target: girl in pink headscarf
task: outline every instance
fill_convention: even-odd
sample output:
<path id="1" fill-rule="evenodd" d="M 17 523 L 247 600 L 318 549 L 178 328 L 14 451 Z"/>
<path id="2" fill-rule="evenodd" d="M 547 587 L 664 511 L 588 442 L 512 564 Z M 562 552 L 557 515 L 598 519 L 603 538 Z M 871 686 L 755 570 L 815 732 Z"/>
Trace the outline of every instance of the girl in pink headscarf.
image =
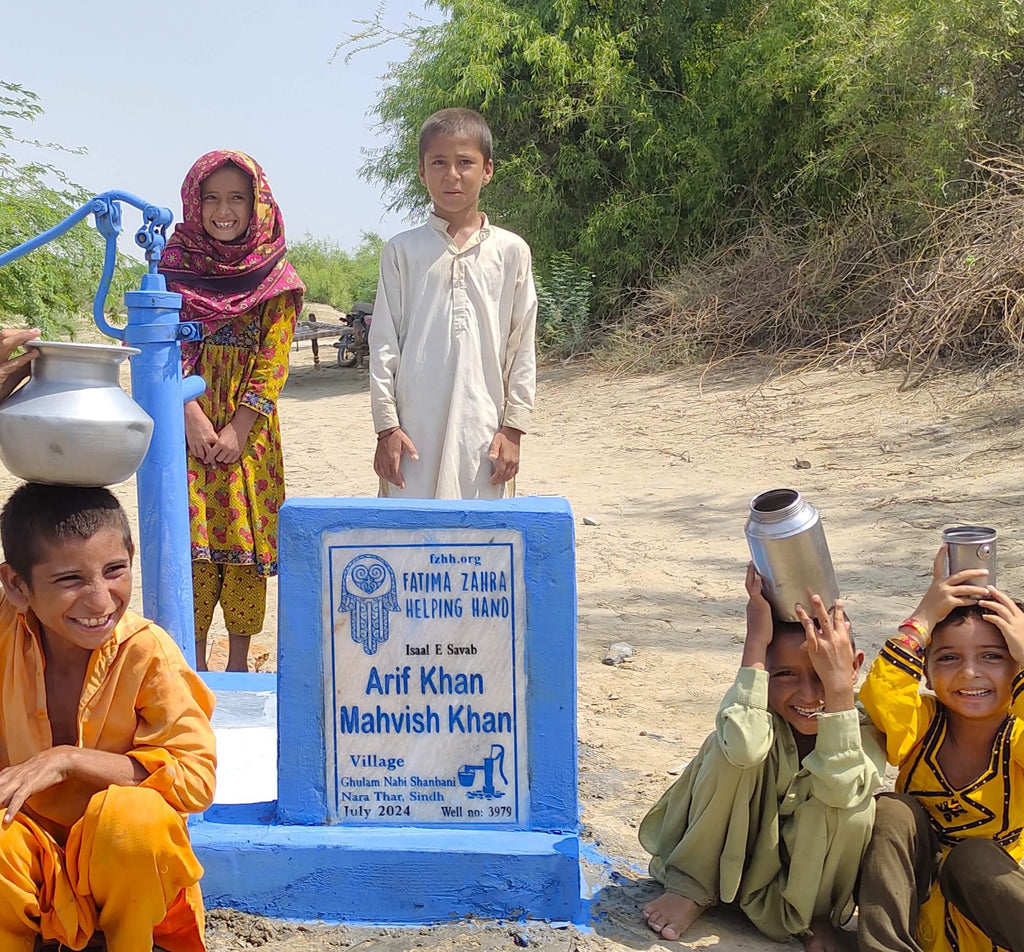
<path id="1" fill-rule="evenodd" d="M 195 619 L 197 669 L 207 669 L 207 637 L 215 605 L 220 602 L 229 634 L 228 670 L 246 670 L 250 637 L 262 631 L 266 602 L 266 577 L 277 574 L 277 516 L 284 497 L 283 459 L 276 403 L 288 373 L 288 354 L 305 287 L 287 260 L 283 221 L 262 168 L 245 153 L 223 150 L 204 154 L 191 168 L 182 185 L 183 220 L 169 240 L 160 266 L 170 289 L 183 294 L 182 321 L 199 321 L 204 327 L 203 341 L 183 344 L 183 374 L 200 374 L 207 383 L 206 393 L 185 408 Z"/>

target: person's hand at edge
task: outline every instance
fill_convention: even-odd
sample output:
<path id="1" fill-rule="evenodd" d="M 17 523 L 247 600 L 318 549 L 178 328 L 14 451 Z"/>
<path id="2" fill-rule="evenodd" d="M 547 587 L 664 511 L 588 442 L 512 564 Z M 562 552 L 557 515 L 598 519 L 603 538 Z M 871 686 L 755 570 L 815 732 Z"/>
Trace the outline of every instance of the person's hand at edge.
<path id="1" fill-rule="evenodd" d="M 402 455 L 407 455 L 414 461 L 419 459 L 418 451 L 408 436 L 399 426 L 380 432 L 374 457 L 374 471 L 383 480 L 401 489 L 405 489 L 405 482 L 401 471 Z"/>
<path id="2" fill-rule="evenodd" d="M 500 485 L 514 478 L 519 471 L 521 431 L 511 427 L 503 426 L 494 436 L 489 447 L 488 455 L 493 465 L 493 471 L 489 482 L 494 485 Z"/>
<path id="3" fill-rule="evenodd" d="M 11 358 L 12 353 L 25 345 L 28 341 L 39 338 L 40 332 L 38 328 L 24 329 L 7 328 L 0 331 L 0 401 L 5 400 L 29 374 L 31 362 L 39 355 L 38 348 L 29 348 L 19 356 Z"/>

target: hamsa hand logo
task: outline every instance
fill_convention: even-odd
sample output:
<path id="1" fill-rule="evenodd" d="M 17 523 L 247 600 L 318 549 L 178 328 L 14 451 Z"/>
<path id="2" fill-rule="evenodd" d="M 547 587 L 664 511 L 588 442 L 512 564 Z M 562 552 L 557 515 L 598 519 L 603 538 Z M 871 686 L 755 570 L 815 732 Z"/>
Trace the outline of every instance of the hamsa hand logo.
<path id="1" fill-rule="evenodd" d="M 350 616 L 350 631 L 353 641 L 361 643 L 366 654 L 371 655 L 375 654 L 379 646 L 389 639 L 389 611 L 400 611 L 397 596 L 395 575 L 390 565 L 380 557 L 370 554 L 363 554 L 352 559 L 344 568 L 341 584 L 341 595 L 338 607 L 338 612 L 348 612 Z"/>

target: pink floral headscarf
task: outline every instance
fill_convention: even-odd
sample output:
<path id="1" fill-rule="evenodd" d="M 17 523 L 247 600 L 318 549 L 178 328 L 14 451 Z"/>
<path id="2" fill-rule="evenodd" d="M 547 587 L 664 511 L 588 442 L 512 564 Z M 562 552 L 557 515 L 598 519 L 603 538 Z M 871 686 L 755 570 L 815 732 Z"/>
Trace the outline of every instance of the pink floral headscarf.
<path id="1" fill-rule="evenodd" d="M 160 266 L 170 290 L 183 294 L 181 321 L 201 321 L 208 336 L 229 320 L 249 312 L 255 312 L 261 303 L 286 292 L 294 294 L 296 314 L 301 311 L 305 285 L 287 259 L 283 219 L 264 172 L 257 162 L 244 153 L 231 150 L 217 150 L 201 156 L 188 172 L 181 188 L 183 218 L 168 241 Z M 200 184 L 211 174 L 230 162 L 251 176 L 254 190 L 253 215 L 246 233 L 236 242 L 222 242 L 209 236 L 202 225 Z"/>

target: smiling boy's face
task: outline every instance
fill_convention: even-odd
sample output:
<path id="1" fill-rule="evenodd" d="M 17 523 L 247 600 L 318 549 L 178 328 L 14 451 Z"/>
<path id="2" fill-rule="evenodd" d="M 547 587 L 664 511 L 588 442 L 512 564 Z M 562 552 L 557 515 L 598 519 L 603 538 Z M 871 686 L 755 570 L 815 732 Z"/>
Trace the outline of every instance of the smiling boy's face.
<path id="1" fill-rule="evenodd" d="M 995 626 L 974 615 L 968 615 L 958 623 L 949 623 L 938 626 L 933 634 L 926 658 L 926 683 L 935 693 L 938 700 L 953 714 L 970 720 L 1001 719 L 1008 712 L 1011 701 L 1011 685 L 1019 667 L 1007 648 L 1004 638 Z"/>
<path id="2" fill-rule="evenodd" d="M 107 641 L 127 609 L 132 593 L 131 553 L 126 546 L 122 532 L 113 528 L 102 528 L 86 539 L 73 538 L 43 547 L 43 558 L 32 567 L 30 580 L 15 574 L 7 562 L 0 566 L 0 577 L 11 603 L 19 611 L 32 610 L 39 620 L 45 639 L 55 638 L 69 645 L 91 651 Z"/>
<path id="3" fill-rule="evenodd" d="M 766 657 L 766 669 L 769 675 L 768 708 L 784 719 L 797 733 L 816 736 L 818 729 L 818 716 L 825 711 L 825 690 L 805 646 L 806 636 L 801 626 L 794 624 L 777 624 Z M 863 659 L 863 652 L 856 651 L 850 673 L 852 687 Z"/>
<path id="4" fill-rule="evenodd" d="M 825 698 L 823 686 L 804 646 L 805 636 L 802 630 L 787 627 L 777 629 L 767 652 L 766 667 L 769 675 L 768 706 L 798 732 L 807 735 L 817 735 L 817 716 L 824 711 Z"/>

